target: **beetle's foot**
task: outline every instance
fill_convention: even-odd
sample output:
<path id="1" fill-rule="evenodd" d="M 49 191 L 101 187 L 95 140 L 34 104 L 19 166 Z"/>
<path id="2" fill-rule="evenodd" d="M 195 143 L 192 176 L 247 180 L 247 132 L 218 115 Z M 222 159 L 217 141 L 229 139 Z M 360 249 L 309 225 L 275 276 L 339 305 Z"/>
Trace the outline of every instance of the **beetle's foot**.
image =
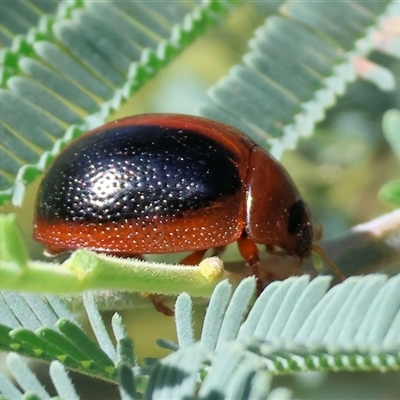
<path id="1" fill-rule="evenodd" d="M 149 297 L 154 306 L 157 311 L 169 317 L 174 315 L 174 310 L 172 309 L 164 303 L 166 299 L 167 298 L 163 295 L 157 294 L 151 294 Z"/>
<path id="2" fill-rule="evenodd" d="M 251 266 L 255 265 L 259 263 L 259 251 L 255 243 L 245 235 L 242 235 L 237 241 L 239 251 L 241 255 L 249 266 Z"/>
<path id="3" fill-rule="evenodd" d="M 256 277 L 257 295 L 259 295 L 263 289 L 263 283 L 260 278 L 259 263 L 260 259 L 259 258 L 259 251 L 255 243 L 244 234 L 237 240 L 239 252 L 245 260 L 247 265 L 251 270 L 251 274 Z"/>
<path id="4" fill-rule="evenodd" d="M 202 249 L 204 250 L 198 250 L 194 251 L 182 259 L 179 263 L 179 264 L 186 265 L 197 265 L 202 261 L 207 249 Z"/>

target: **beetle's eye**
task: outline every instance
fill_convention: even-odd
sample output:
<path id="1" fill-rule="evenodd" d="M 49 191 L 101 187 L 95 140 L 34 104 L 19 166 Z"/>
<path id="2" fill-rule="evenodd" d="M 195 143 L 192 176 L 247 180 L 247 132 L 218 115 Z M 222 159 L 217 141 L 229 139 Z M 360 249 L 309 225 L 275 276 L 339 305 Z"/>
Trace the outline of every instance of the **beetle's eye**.
<path id="1" fill-rule="evenodd" d="M 313 228 L 310 219 L 309 213 L 306 205 L 302 200 L 298 200 L 288 211 L 288 233 L 298 238 L 295 251 L 297 255 L 301 258 L 308 257 L 310 253 L 313 237 Z"/>
<path id="2" fill-rule="evenodd" d="M 302 200 L 298 200 L 288 211 L 288 234 L 294 235 L 300 233 L 304 225 L 307 221 L 307 211 L 304 203 Z"/>

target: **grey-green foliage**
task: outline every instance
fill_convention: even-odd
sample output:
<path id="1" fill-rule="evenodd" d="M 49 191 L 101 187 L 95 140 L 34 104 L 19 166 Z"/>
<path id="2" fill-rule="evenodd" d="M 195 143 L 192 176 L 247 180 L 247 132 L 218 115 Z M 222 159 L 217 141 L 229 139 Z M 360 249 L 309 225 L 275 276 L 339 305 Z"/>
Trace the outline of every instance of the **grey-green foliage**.
<path id="1" fill-rule="evenodd" d="M 54 360 L 61 360 L 67 367 L 105 379 L 111 380 L 116 377 L 115 364 L 117 358 L 115 349 L 110 343 L 103 323 L 99 319 L 97 309 L 88 312 L 98 339 L 103 348 L 101 349 L 92 341 L 82 329 L 60 299 L 54 296 L 41 297 L 34 294 L 18 294 L 3 291 L 0 296 L 2 323 L 0 327 L 0 349 L 8 352 L 16 351 L 22 355 L 50 362 Z M 88 310 L 91 310 L 89 299 L 87 303 Z"/>
<path id="2" fill-rule="evenodd" d="M 325 1 L 315 3 L 299 2 L 282 3 L 277 15 L 267 18 L 264 25 L 258 28 L 249 43 L 249 52 L 244 55 L 242 64 L 233 66 L 230 73 L 209 90 L 210 102 L 201 107 L 201 114 L 228 123 L 241 129 L 279 158 L 285 149 L 295 147 L 298 137 L 311 135 L 316 122 L 324 118 L 325 110 L 334 104 L 338 96 L 344 93 L 348 84 L 356 79 L 353 57 L 367 55 L 373 48 L 372 36 L 378 29 L 381 15 L 398 15 L 398 4 L 388 1 L 374 2 L 352 1 L 347 2 Z M 376 84 L 383 86 L 378 78 Z M 390 87 L 394 89 L 394 78 Z"/>
<path id="3" fill-rule="evenodd" d="M 1 48 L 0 80 L 0 204 L 14 194 L 14 203 L 20 202 L 25 182 L 30 182 L 48 165 L 63 146 L 89 128 L 99 125 L 128 98 L 195 39 L 217 16 L 225 12 L 230 1 L 203 2 L 196 0 L 185 2 L 168 1 L 162 2 L 112 1 L 99 2 L 77 1 L 52 1 L 52 7 L 43 8 L 41 2 L 1 2 L 0 37 L 2 32 L 7 34 L 3 43 L 9 47 Z M 24 35 L 12 36 L 23 31 Z"/>
<path id="4" fill-rule="evenodd" d="M 3 319 L 0 328 L 0 348 L 10 352 L 7 358 L 7 364 L 10 372 L 25 392 L 31 392 L 43 399 L 49 398 L 48 394 L 22 360 L 15 353 L 46 361 L 51 362 L 50 375 L 59 394 L 63 398 L 77 398 L 73 386 L 66 373 L 65 366 L 86 374 L 113 382 L 117 381 L 119 376 L 124 379 L 121 392 L 129 388 L 130 395 L 135 394 L 135 386 L 133 382 L 133 374 L 138 368 L 134 359 L 132 342 L 127 335 L 123 322 L 117 314 L 111 319 L 116 346 L 111 341 L 104 324 L 90 294 L 84 297 L 87 313 L 99 344 L 94 343 L 82 329 L 60 299 L 51 296 L 43 297 L 38 295 L 12 294 L 2 291 L 1 296 L 3 301 L 1 309 L 3 315 L 8 315 L 8 319 Z M 7 398 L 14 399 L 21 399 L 21 393 L 6 376 L 2 375 L 0 379 L 0 393 Z M 130 370 L 127 378 L 132 382 L 131 386 L 126 384 L 126 369 Z"/>
<path id="5" fill-rule="evenodd" d="M 119 382 L 121 397 L 126 398 L 173 399 L 200 398 L 226 398 L 259 399 L 273 398 L 278 393 L 287 396 L 288 392 L 282 389 L 278 392 L 270 391 L 270 380 L 274 373 L 292 374 L 301 371 L 347 371 L 398 370 L 400 363 L 399 355 L 400 329 L 400 307 L 399 276 L 372 275 L 363 277 L 353 277 L 329 289 L 330 277 L 320 276 L 311 281 L 307 276 L 289 278 L 281 282 L 272 282 L 252 305 L 256 287 L 254 278 L 248 278 L 241 282 L 235 291 L 227 281 L 221 282 L 212 295 L 200 341 L 189 337 L 193 321 L 189 310 L 191 300 L 183 293 L 176 302 L 176 323 L 178 332 L 187 332 L 179 338 L 179 347 L 164 359 L 153 361 L 148 368 L 141 368 L 135 363 L 131 342 L 125 331 L 121 318 L 116 314 L 112 319 L 113 333 L 118 343 L 116 347 L 112 343 L 90 295 L 86 296 L 85 305 L 92 325 L 98 333 L 99 345 L 92 344 L 93 350 L 86 348 L 87 364 L 91 361 L 93 368 L 85 370 L 81 365 L 79 370 L 100 377 L 99 369 L 108 367 L 101 358 L 107 357 L 104 352 L 112 352 L 116 357 L 113 363 L 118 372 L 117 378 L 110 373 L 109 380 Z M 44 390 L 18 357 L 11 354 L 7 360 L 10 371 L 18 381 L 23 376 L 31 376 L 24 384 L 23 389 L 34 393 L 41 398 L 46 398 Z M 54 361 L 51 368 L 51 376 L 58 391 L 74 391 L 60 362 Z M 0 378 L 0 393 L 11 398 L 19 398 L 19 392 L 5 376 Z M 81 348 L 88 347 L 89 339 L 82 336 L 79 340 L 72 335 L 70 340 Z M 52 315 L 52 311 L 46 311 L 40 306 L 34 306 L 32 314 Z M 58 337 L 49 337 L 48 341 L 58 346 Z M 76 356 L 67 350 L 63 358 Z M 221 303 L 220 309 L 211 305 Z M 14 344 L 20 343 L 16 337 Z"/>
<path id="6" fill-rule="evenodd" d="M 234 293 L 227 282 L 220 283 L 210 300 L 205 324 L 200 341 L 188 343 L 186 339 L 180 349 L 156 364 L 151 374 L 148 389 L 148 398 L 186 398 L 196 394 L 201 398 L 231 398 L 236 393 L 235 398 L 268 398 L 270 373 L 292 373 L 302 371 L 323 370 L 332 371 L 345 370 L 349 371 L 396 370 L 399 365 L 400 310 L 399 275 L 391 278 L 381 275 L 351 278 L 329 290 L 330 277 L 322 276 L 310 281 L 306 276 L 288 279 L 282 282 L 274 282 L 267 287 L 246 315 L 242 310 L 251 308 L 251 296 L 255 291 L 255 282 L 251 278 L 242 282 Z M 192 326 L 191 318 L 180 317 L 176 320 L 178 332 Z M 220 308 L 212 306 L 220 303 Z M 181 304 L 178 299 L 177 308 Z M 198 377 L 204 375 L 204 380 Z"/>

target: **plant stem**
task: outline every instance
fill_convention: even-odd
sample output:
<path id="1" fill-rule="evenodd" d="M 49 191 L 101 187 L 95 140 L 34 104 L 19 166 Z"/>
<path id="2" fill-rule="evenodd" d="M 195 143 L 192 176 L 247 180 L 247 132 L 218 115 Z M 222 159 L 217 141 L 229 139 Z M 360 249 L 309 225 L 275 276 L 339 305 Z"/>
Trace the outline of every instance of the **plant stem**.
<path id="1" fill-rule="evenodd" d="M 170 265 L 133 259 L 124 259 L 106 256 L 85 250 L 78 250 L 69 259 L 62 264 L 58 265 L 51 263 L 29 261 L 25 267 L 21 267 L 12 262 L 0 261 L 0 288 L 4 289 L 58 294 L 65 293 L 74 293 L 89 289 L 97 289 L 120 290 L 156 293 L 171 295 L 178 294 L 184 291 L 193 296 L 209 296 L 218 282 L 226 276 L 221 262 L 212 258 L 204 260 L 199 266 Z M 204 274 L 204 265 L 209 266 L 211 262 L 211 269 L 215 267 L 215 274 L 210 277 Z"/>

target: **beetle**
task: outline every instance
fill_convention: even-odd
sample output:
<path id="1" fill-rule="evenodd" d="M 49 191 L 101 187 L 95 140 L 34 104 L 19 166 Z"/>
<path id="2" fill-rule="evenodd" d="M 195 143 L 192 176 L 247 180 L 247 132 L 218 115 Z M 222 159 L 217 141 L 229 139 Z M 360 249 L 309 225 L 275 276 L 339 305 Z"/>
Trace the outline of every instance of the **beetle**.
<path id="1" fill-rule="evenodd" d="M 288 174 L 281 164 L 239 130 L 219 122 L 199 117 L 177 114 L 144 114 L 111 122 L 88 132 L 65 148 L 56 158 L 41 182 L 36 201 L 34 224 L 34 238 L 45 245 L 51 254 L 79 248 L 87 248 L 100 252 L 126 256 L 141 254 L 191 251 L 200 252 L 237 241 L 243 257 L 251 264 L 257 261 L 258 256 L 255 244 L 264 244 L 271 253 L 277 246 L 291 256 L 303 259 L 310 255 L 313 239 L 313 229 L 309 210 Z"/>
<path id="2" fill-rule="evenodd" d="M 310 256 L 312 250 L 321 253 L 321 249 L 313 244 L 314 231 L 309 210 L 283 166 L 242 132 L 222 123 L 199 117 L 177 114 L 145 114 L 113 121 L 88 132 L 67 146 L 55 159 L 41 182 L 36 199 L 33 237 L 43 243 L 49 253 L 56 254 L 81 248 L 126 257 L 152 253 L 192 252 L 180 262 L 186 264 L 198 264 L 208 249 L 221 247 L 236 241 L 241 254 L 256 276 L 259 257 L 258 244 L 265 245 L 267 253 L 278 253 L 277 248 L 300 261 Z"/>

